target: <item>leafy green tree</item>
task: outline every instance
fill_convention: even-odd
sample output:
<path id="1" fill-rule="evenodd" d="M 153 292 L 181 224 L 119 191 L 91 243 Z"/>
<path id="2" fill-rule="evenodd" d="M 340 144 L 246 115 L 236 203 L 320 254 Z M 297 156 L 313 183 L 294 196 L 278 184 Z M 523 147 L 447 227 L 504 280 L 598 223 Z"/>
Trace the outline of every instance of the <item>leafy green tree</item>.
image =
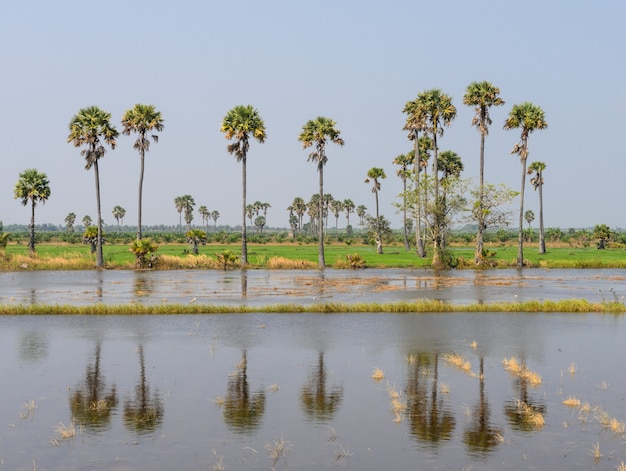
<path id="1" fill-rule="evenodd" d="M 375 195 L 376 211 L 376 220 L 377 224 L 380 220 L 378 194 L 381 188 L 380 180 L 385 179 L 386 175 L 383 169 L 376 167 L 372 167 L 367 173 L 367 178 L 365 179 L 365 183 L 372 183 L 372 191 Z M 376 226 L 376 234 L 377 254 L 383 254 L 381 231 L 380 227 Z"/>
<path id="2" fill-rule="evenodd" d="M 25 170 L 19 174 L 19 178 L 14 187 L 14 195 L 15 199 L 20 199 L 23 206 L 25 206 L 30 203 L 31 207 L 31 219 L 29 227 L 30 236 L 29 239 L 29 251 L 32 256 L 35 252 L 35 207 L 40 201 L 43 205 L 49 198 L 51 193 L 49 181 L 45 173 L 41 172 L 33 168 Z"/>
<path id="3" fill-rule="evenodd" d="M 485 80 L 480 82 L 473 82 L 468 85 L 462 102 L 466 105 L 474 107 L 475 114 L 472 120 L 472 125 L 477 128 L 481 136 L 480 143 L 480 169 L 479 173 L 480 185 L 479 207 L 476 213 L 479 216 L 485 213 L 484 206 L 484 161 L 485 139 L 489 131 L 489 127 L 492 123 L 490 115 L 490 108 L 494 106 L 501 106 L 505 104 L 504 100 L 500 96 L 500 89 Z M 477 266 L 483 258 L 483 241 L 485 228 L 484 218 L 480 217 L 477 221 L 478 227 L 474 260 Z"/>
<path id="4" fill-rule="evenodd" d="M 126 135 L 133 133 L 137 133 L 137 138 L 133 146 L 140 154 L 140 170 L 138 200 L 138 220 L 137 239 L 142 239 L 142 197 L 144 173 L 145 153 L 149 150 L 150 142 L 149 135 L 155 143 L 159 141 L 157 132 L 161 132 L 164 128 L 163 118 L 160 112 L 153 105 L 137 104 L 134 107 L 125 111 L 122 118 L 122 122 L 123 128 L 122 133 Z"/>
<path id="5" fill-rule="evenodd" d="M 403 238 L 406 252 L 410 250 L 410 246 L 407 228 L 407 180 L 411 175 L 410 167 L 414 164 L 414 154 L 409 153 L 398 155 L 393 161 L 394 164 L 398 166 L 397 175 L 401 178 L 403 185 L 402 199 L 403 199 L 402 207 L 403 219 Z"/>
<path id="6" fill-rule="evenodd" d="M 118 235 L 121 231 L 120 221 L 122 221 L 122 225 L 123 223 L 123 218 L 125 217 L 126 211 L 123 207 L 117 205 L 112 209 L 112 214 L 116 220 L 118 225 Z"/>
<path id="7" fill-rule="evenodd" d="M 539 161 L 535 161 L 530 164 L 528 168 L 528 173 L 532 175 L 534 173 L 530 180 L 531 184 L 535 190 L 539 189 L 539 201 L 540 205 L 539 216 L 539 253 L 544 255 L 546 251 L 545 244 L 543 210 L 543 195 L 542 190 L 544 181 L 543 176 L 543 172 L 546 168 L 546 164 Z"/>
<path id="8" fill-rule="evenodd" d="M 76 214 L 73 212 L 71 212 L 66 216 L 64 221 L 67 227 L 68 231 L 69 232 L 73 233 L 74 231 L 74 226 L 76 219 Z"/>
<path id="9" fill-rule="evenodd" d="M 241 262 L 242 268 L 248 264 L 247 253 L 246 210 L 246 166 L 247 154 L 249 149 L 250 139 L 255 139 L 260 143 L 264 143 L 267 136 L 264 123 L 258 111 L 250 105 L 245 106 L 239 105 L 229 111 L 224 118 L 222 122 L 221 129 L 227 139 L 233 142 L 227 146 L 228 152 L 235 156 L 236 160 L 242 163 L 242 239 Z"/>
<path id="10" fill-rule="evenodd" d="M 528 140 L 529 136 L 533 131 L 546 129 L 548 126 L 544 112 L 540 107 L 528 102 L 514 105 L 509 114 L 504 125 L 504 130 L 521 129 L 520 141 L 514 147 L 511 153 L 519 156 L 522 167 L 522 176 L 520 196 L 520 204 L 518 234 L 518 247 L 517 266 L 521 268 L 524 264 L 523 255 L 523 225 L 524 203 L 524 194 L 527 169 L 526 171 L 527 159 L 529 154 L 528 147 Z"/>
<path id="11" fill-rule="evenodd" d="M 319 175 L 319 209 L 320 221 L 318 231 L 319 246 L 318 249 L 318 262 L 319 268 L 325 268 L 324 237 L 324 231 L 322 221 L 324 212 L 323 169 L 327 162 L 326 150 L 326 146 L 328 142 L 344 146 L 344 141 L 340 136 L 340 132 L 336 127 L 336 122 L 330 118 L 319 116 L 316 118 L 308 121 L 303 127 L 298 139 L 303 145 L 304 149 L 314 146 L 315 149 L 309 154 L 308 160 L 316 163 Z"/>
<path id="12" fill-rule="evenodd" d="M 192 247 L 193 254 L 198 255 L 199 251 L 198 249 L 198 245 L 206 245 L 207 235 L 205 231 L 197 229 L 188 230 L 185 236 L 187 243 L 189 243 Z"/>
<path id="13" fill-rule="evenodd" d="M 593 234 L 594 238 L 598 239 L 598 243 L 597 248 L 602 250 L 606 248 L 606 242 L 614 238 L 614 232 L 605 224 L 599 224 L 594 227 Z"/>
<path id="14" fill-rule="evenodd" d="M 99 269 L 104 266 L 104 262 L 102 250 L 102 216 L 100 194 L 100 185 L 98 163 L 106 152 L 104 144 L 110 145 L 111 149 L 115 149 L 118 132 L 111 122 L 111 115 L 96 106 L 81 109 L 71 120 L 69 126 L 70 132 L 67 141 L 77 147 L 83 147 L 81 154 L 86 160 L 85 170 L 89 170 L 93 167 L 95 176 L 97 211 L 98 239 L 96 245 L 96 265 Z"/>

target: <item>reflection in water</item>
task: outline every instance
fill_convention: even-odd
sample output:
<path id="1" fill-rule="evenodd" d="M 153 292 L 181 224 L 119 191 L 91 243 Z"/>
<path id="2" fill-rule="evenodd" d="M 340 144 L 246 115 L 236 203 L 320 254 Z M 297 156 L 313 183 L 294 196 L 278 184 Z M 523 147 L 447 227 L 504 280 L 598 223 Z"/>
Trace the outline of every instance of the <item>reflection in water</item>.
<path id="1" fill-rule="evenodd" d="M 242 360 L 237 366 L 237 372 L 232 375 L 228 382 L 228 387 L 223 409 L 225 423 L 234 431 L 240 433 L 252 433 L 258 429 L 261 423 L 265 408 L 265 393 L 262 389 L 251 395 L 247 377 L 247 352 L 244 348 L 242 355 Z"/>
<path id="2" fill-rule="evenodd" d="M 438 369 L 439 353 L 431 353 L 419 352 L 410 356 L 412 360 L 409 364 L 408 384 L 406 389 L 407 395 L 407 404 L 412 436 L 430 447 L 438 447 L 441 441 L 446 441 L 450 439 L 455 428 L 456 420 L 450 411 L 450 407 L 446 405 L 444 399 L 438 396 Z M 431 378 L 430 393 L 429 389 L 429 378 Z"/>
<path id="3" fill-rule="evenodd" d="M 149 433 L 155 431 L 161 424 L 164 411 L 158 392 L 152 398 L 150 394 L 150 388 L 146 378 L 144 352 L 143 345 L 141 342 L 138 348 L 140 364 L 140 377 L 135 389 L 135 399 L 125 401 L 124 410 L 124 423 L 129 429 L 139 433 Z"/>
<path id="4" fill-rule="evenodd" d="M 143 271 L 136 271 L 133 283 L 133 293 L 136 299 L 140 302 L 142 298 L 148 298 L 153 295 L 154 287 L 154 278 L 150 275 Z"/>
<path id="5" fill-rule="evenodd" d="M 85 378 L 82 384 L 78 385 L 70 396 L 70 407 L 72 415 L 76 422 L 88 429 L 95 431 L 107 430 L 109 427 L 112 411 L 116 408 L 118 402 L 115 384 L 106 392 L 106 383 L 100 369 L 101 351 L 101 340 L 97 339 L 93 365 L 88 364 L 86 369 Z"/>
<path id="6" fill-rule="evenodd" d="M 485 394 L 484 367 L 484 359 L 481 355 L 480 360 L 479 387 L 479 400 L 472 412 L 472 421 L 466 429 L 463 436 L 463 441 L 466 445 L 469 452 L 481 455 L 486 455 L 495 447 L 501 443 L 503 430 L 493 427 L 490 421 L 491 410 Z"/>
<path id="7" fill-rule="evenodd" d="M 301 400 L 304 411 L 310 418 L 321 421 L 327 421 L 332 420 L 343 397 L 343 386 L 332 386 L 328 391 L 327 378 L 327 374 L 324 362 L 324 353 L 320 351 L 318 357 L 317 368 L 310 373 L 307 383 L 301 388 Z"/>
<path id="8" fill-rule="evenodd" d="M 21 337 L 19 344 L 19 356 L 20 360 L 29 363 L 36 363 L 46 358 L 48 351 L 48 339 L 42 331 L 36 331 L 28 331 L 23 335 Z"/>
<path id="9" fill-rule="evenodd" d="M 242 298 L 247 298 L 248 286 L 248 278 L 246 270 L 245 269 L 241 271 L 241 294 Z"/>
<path id="10" fill-rule="evenodd" d="M 514 381 L 514 386 L 519 395 L 519 399 L 505 402 L 504 411 L 513 429 L 524 431 L 532 431 L 542 427 L 544 422 L 544 416 L 547 410 L 545 403 L 529 394 L 529 390 L 533 387 L 528 378 L 523 375 L 516 375 Z M 526 361 L 522 360 L 522 369 L 526 371 Z"/>

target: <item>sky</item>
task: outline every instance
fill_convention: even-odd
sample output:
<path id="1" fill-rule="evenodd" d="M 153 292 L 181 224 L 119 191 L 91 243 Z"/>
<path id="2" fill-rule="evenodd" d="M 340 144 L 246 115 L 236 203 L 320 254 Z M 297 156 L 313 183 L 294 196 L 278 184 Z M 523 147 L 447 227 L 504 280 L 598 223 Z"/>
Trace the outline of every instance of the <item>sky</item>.
<path id="1" fill-rule="evenodd" d="M 178 225 L 174 197 L 190 194 L 198 206 L 221 212 L 217 225 L 241 223 L 241 165 L 226 149 L 228 142 L 219 129 L 224 115 L 236 105 L 254 105 L 266 124 L 266 143 L 251 142 L 248 157 L 248 202 L 268 202 L 267 226 L 288 227 L 288 207 L 297 195 L 308 201 L 318 190 L 318 172 L 297 138 L 305 122 L 321 115 L 334 119 L 346 146 L 328 145 L 323 189 L 338 199 L 350 199 L 374 212 L 375 202 L 370 185 L 363 182 L 370 167 L 382 167 L 387 174 L 380 191 L 380 211 L 399 229 L 402 219 L 395 206 L 403 187 L 392 160 L 412 148 L 404 130 L 404 105 L 422 91 L 437 88 L 452 97 L 458 115 L 439 140 L 440 150 L 454 150 L 464 161 L 464 178 L 478 178 L 480 137 L 471 122 L 475 111 L 461 102 L 468 83 L 486 80 L 499 88 L 506 105 L 491 109 L 492 124 L 485 145 L 485 181 L 520 190 L 522 168 L 518 157 L 509 153 L 519 140 L 519 130 L 502 130 L 511 106 L 528 100 L 543 109 L 549 128 L 530 134 L 528 162 L 545 161 L 544 209 L 545 227 L 575 228 L 606 224 L 613 228 L 626 227 L 625 197 L 626 149 L 622 142 L 626 129 L 625 1 L 613 0 L 594 2 L 529 0 L 521 3 L 505 0 L 410 1 L 332 0 L 230 0 L 226 2 L 191 0 L 109 0 L 103 3 L 81 0 L 0 0 L 0 155 L 0 219 L 5 224 L 29 224 L 30 213 L 12 193 L 21 171 L 32 167 L 47 174 L 51 188 L 50 200 L 36 208 L 36 222 L 63 225 L 67 213 L 96 218 L 94 170 L 85 170 L 80 150 L 67 142 L 69 120 L 82 108 L 95 105 L 112 114 L 112 122 L 120 132 L 123 112 L 138 103 L 153 104 L 163 115 L 165 128 L 147 154 L 143 192 L 143 225 Z M 134 136 L 120 136 L 115 150 L 109 150 L 99 163 L 103 220 L 114 225 L 113 206 L 126 208 L 125 224 L 137 224 L 139 156 L 133 148 Z M 538 195 L 527 182 L 525 208 L 539 214 Z M 202 224 L 196 210 L 194 223 Z"/>

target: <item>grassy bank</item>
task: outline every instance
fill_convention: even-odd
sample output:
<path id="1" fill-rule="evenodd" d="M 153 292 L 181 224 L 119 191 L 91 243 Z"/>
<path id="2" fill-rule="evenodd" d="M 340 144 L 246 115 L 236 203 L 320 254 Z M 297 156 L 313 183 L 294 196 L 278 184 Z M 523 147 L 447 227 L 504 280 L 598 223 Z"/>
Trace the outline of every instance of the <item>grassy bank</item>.
<path id="1" fill-rule="evenodd" d="M 0 270 L 32 269 L 36 270 L 81 269 L 92 269 L 95 265 L 95 258 L 84 244 L 61 244 L 37 244 L 36 257 L 29 257 L 26 245 L 9 244 L 4 253 L 0 253 Z M 524 250 L 526 266 L 533 268 L 626 268 L 626 251 L 620 247 L 601 250 L 595 248 L 548 246 L 546 254 L 539 255 L 536 247 L 528 245 Z M 378 268 L 429 268 L 431 261 L 429 257 L 419 259 L 414 252 L 406 252 L 402 245 L 386 246 L 384 254 L 378 255 L 374 246 L 339 243 L 326 244 L 326 263 L 333 268 L 352 268 L 347 257 L 357 255 L 363 262 L 363 267 Z M 251 268 L 317 268 L 317 244 L 280 243 L 276 244 L 249 244 L 248 258 Z M 159 261 L 155 269 L 220 269 L 216 254 L 229 250 L 238 256 L 240 252 L 240 245 L 212 244 L 200 247 L 199 255 L 189 254 L 189 246 L 182 244 L 165 244 L 158 247 Z M 135 269 L 134 256 L 127 245 L 106 244 L 103 249 L 107 269 Z M 504 268 L 516 266 L 517 248 L 514 244 L 487 246 L 490 266 Z M 457 268 L 473 268 L 473 246 L 452 246 L 450 249 L 454 259 L 458 262 Z"/>
<path id="2" fill-rule="evenodd" d="M 191 304 L 156 304 L 152 305 L 134 304 L 115 305 L 97 304 L 83 306 L 71 305 L 0 305 L 0 315 L 100 315 L 211 314 L 234 313 L 361 313 L 418 313 L 489 312 L 499 313 L 516 312 L 540 312 L 609 313 L 621 314 L 626 312 L 626 306 L 620 302 L 591 303 L 585 300 L 572 299 L 556 301 L 530 301 L 518 303 L 502 303 L 457 305 L 434 300 L 418 300 L 414 302 L 388 303 L 355 303 L 351 304 L 339 303 L 328 303 L 308 305 L 294 304 L 281 304 L 258 307 L 240 305 L 236 306 Z"/>

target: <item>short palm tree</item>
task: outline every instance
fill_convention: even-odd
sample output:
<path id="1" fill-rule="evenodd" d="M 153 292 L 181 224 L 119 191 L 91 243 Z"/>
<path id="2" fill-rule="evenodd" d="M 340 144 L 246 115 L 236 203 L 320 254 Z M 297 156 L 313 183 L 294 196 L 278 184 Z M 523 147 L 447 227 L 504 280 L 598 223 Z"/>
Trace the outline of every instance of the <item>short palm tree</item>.
<path id="1" fill-rule="evenodd" d="M 198 249 L 198 245 L 206 245 L 207 235 L 205 231 L 197 229 L 188 230 L 185 236 L 187 243 L 189 243 L 192 247 L 193 254 L 198 255 L 199 251 Z"/>
<path id="2" fill-rule="evenodd" d="M 511 153 L 519 156 L 522 167 L 522 176 L 520 196 L 520 205 L 518 235 L 518 248 L 517 265 L 519 268 L 523 267 L 523 238 L 524 194 L 525 184 L 527 171 L 526 169 L 528 154 L 528 140 L 529 136 L 533 131 L 546 129 L 548 126 L 544 112 L 540 107 L 528 102 L 514 105 L 509 114 L 504 125 L 504 130 L 517 129 L 521 129 L 520 141 L 514 147 Z"/>
<path id="3" fill-rule="evenodd" d="M 115 149 L 118 132 L 111 122 L 111 115 L 96 106 L 81 109 L 71 120 L 69 126 L 70 133 L 67 139 L 68 143 L 73 143 L 75 147 L 82 147 L 81 154 L 86 160 L 85 170 L 89 170 L 93 167 L 95 176 L 96 194 L 98 238 L 96 246 L 96 265 L 99 269 L 104 266 L 104 262 L 102 250 L 102 215 L 100 197 L 100 186 L 98 164 L 99 160 L 103 157 L 106 151 L 104 144 L 109 145 L 111 149 Z"/>
<path id="4" fill-rule="evenodd" d="M 488 134 L 489 127 L 492 123 L 489 111 L 491 107 L 504 105 L 504 100 L 499 96 L 500 92 L 499 88 L 486 81 L 473 82 L 467 86 L 463 101 L 465 105 L 474 107 L 475 113 L 471 124 L 477 128 L 481 136 L 480 145 L 479 200 L 478 209 L 476 213 L 478 216 L 478 228 L 474 261 L 477 266 L 483 261 L 483 239 L 485 228 L 485 217 L 484 188 L 484 160 L 485 138 Z"/>
<path id="5" fill-rule="evenodd" d="M 344 142 L 340 136 L 340 132 L 336 127 L 336 122 L 330 118 L 319 116 L 316 118 L 308 121 L 303 127 L 298 139 L 303 145 L 304 149 L 314 146 L 316 148 L 308 155 L 308 160 L 316 163 L 319 175 L 319 221 L 318 234 L 319 243 L 318 254 L 318 264 L 319 268 L 325 268 L 324 240 L 323 216 L 324 212 L 323 171 L 323 169 L 328 160 L 326 154 L 326 144 L 329 142 L 343 146 Z"/>
<path id="6" fill-rule="evenodd" d="M 226 139 L 233 141 L 227 147 L 228 152 L 234 156 L 238 162 L 242 163 L 242 235 L 241 266 L 244 267 L 248 265 L 247 253 L 246 210 L 246 179 L 246 161 L 250 143 L 250 139 L 255 139 L 260 143 L 264 143 L 267 136 L 264 122 L 257 110 L 250 105 L 239 105 L 230 110 L 225 116 L 222 122 L 221 130 L 225 135 Z"/>
<path id="7" fill-rule="evenodd" d="M 133 147 L 140 153 L 140 170 L 138 200 L 138 220 L 137 239 L 142 239 L 142 196 L 144 172 L 145 153 L 149 150 L 150 142 L 149 135 L 155 143 L 159 141 L 156 132 L 161 132 L 164 128 L 163 119 L 160 112 L 152 105 L 136 104 L 133 108 L 126 110 L 122 118 L 122 122 L 123 128 L 122 133 L 126 135 L 133 133 L 138 135 Z"/>
<path id="8" fill-rule="evenodd" d="M 88 227 L 90 227 L 92 223 L 92 219 L 89 215 L 85 215 L 82 219 L 83 226 Z"/>
<path id="9" fill-rule="evenodd" d="M 539 202 L 540 206 L 539 215 L 539 253 L 544 255 L 546 251 L 545 244 L 543 210 L 543 200 L 542 189 L 544 182 L 543 175 L 546 165 L 544 162 L 536 161 L 530 164 L 528 168 L 528 173 L 535 175 L 531 177 L 530 182 L 536 191 L 538 188 L 539 196 Z"/>
<path id="10" fill-rule="evenodd" d="M 25 170 L 19 174 L 19 178 L 14 187 L 14 195 L 15 199 L 20 199 L 22 204 L 25 206 L 30 202 L 31 206 L 31 221 L 29 227 L 30 234 L 29 241 L 29 251 L 32 256 L 35 252 L 35 208 L 38 202 L 44 203 L 47 201 L 51 193 L 49 181 L 45 173 L 41 172 L 34 168 Z"/>
<path id="11" fill-rule="evenodd" d="M 380 226 L 379 203 L 378 194 L 381 188 L 380 180 L 386 178 L 386 174 L 382 168 L 374 167 L 368 171 L 367 176 L 364 183 L 372 183 L 372 191 L 375 195 L 376 211 L 376 234 L 377 254 L 383 254 L 381 233 Z"/>

